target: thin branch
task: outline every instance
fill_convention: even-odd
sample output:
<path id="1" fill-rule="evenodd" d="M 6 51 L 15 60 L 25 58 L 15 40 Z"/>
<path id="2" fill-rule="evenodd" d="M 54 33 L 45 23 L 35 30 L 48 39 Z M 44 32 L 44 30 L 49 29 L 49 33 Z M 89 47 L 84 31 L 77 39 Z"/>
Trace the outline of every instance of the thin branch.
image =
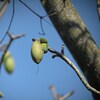
<path id="1" fill-rule="evenodd" d="M 62 100 L 68 99 L 68 98 L 74 94 L 74 91 L 71 91 L 69 92 L 62 97 Z"/>
<path id="2" fill-rule="evenodd" d="M 12 24 L 15 12 L 15 0 L 13 0 L 13 10 L 10 22 L 7 30 L 5 34 L 1 40 L 0 43 L 1 44 L 3 40 L 4 40 L 10 29 Z M 10 0 L 8 0 L 8 1 L 9 1 Z"/>
<path id="3" fill-rule="evenodd" d="M 56 12 L 52 13 L 49 15 L 42 16 L 37 13 L 33 10 L 21 0 L 18 1 L 21 3 L 34 14 L 38 17 L 40 18 L 40 22 L 41 28 L 43 33 L 41 34 L 42 33 L 38 33 L 41 35 L 45 35 L 45 32 L 44 32 L 42 20 L 44 21 L 53 27 L 52 23 L 51 25 L 46 19 L 43 18 L 53 15 L 58 13 Z"/>
<path id="4" fill-rule="evenodd" d="M 43 27 L 42 19 L 40 19 L 40 23 L 41 27 L 43 33 L 38 33 L 41 35 L 45 35 L 45 33 Z"/>
<path id="5" fill-rule="evenodd" d="M 51 91 L 53 95 L 55 100 L 65 100 L 69 98 L 69 97 L 73 95 L 74 92 L 73 91 L 69 92 L 64 95 L 59 95 L 56 91 L 55 86 L 51 85 L 49 88 Z"/>
<path id="6" fill-rule="evenodd" d="M 20 2 L 27 8 L 37 16 L 39 17 L 41 16 L 34 11 L 27 5 L 22 1 L 20 0 L 18 1 Z"/>
<path id="7" fill-rule="evenodd" d="M 6 44 L 5 44 L 1 46 L 0 47 L 0 51 L 4 51 L 8 44 L 7 42 Z"/>
<path id="8" fill-rule="evenodd" d="M 43 33 L 38 33 L 41 35 L 45 35 L 45 32 L 44 32 L 42 20 L 43 20 L 47 23 L 53 27 L 53 25 L 52 25 L 45 19 L 44 18 L 49 16 L 53 16 L 53 15 L 61 13 L 65 7 L 65 0 L 63 0 L 62 5 L 63 3 L 63 8 L 59 11 L 58 12 L 56 11 L 53 12 L 44 16 L 41 16 L 33 10 L 26 4 L 21 0 L 18 1 L 21 3 L 34 14 L 38 17 L 40 18 L 40 22 L 41 28 Z M 56 8 L 57 6 L 51 10 L 50 11 L 50 12 Z"/>
<path id="9" fill-rule="evenodd" d="M 13 34 L 9 34 L 8 32 L 10 40 L 9 41 L 7 46 L 6 47 L 6 48 L 2 54 L 0 61 L 0 68 L 1 70 L 2 61 L 3 63 L 3 58 L 8 49 L 11 45 L 14 40 L 22 37 L 26 35 L 25 34 L 21 34 L 14 36 Z"/>
<path id="10" fill-rule="evenodd" d="M 45 22 L 50 23 L 43 19 L 43 16 L 41 16 L 33 10 L 27 5 L 22 1 L 20 0 L 18 1 L 21 3 L 34 14 L 38 17 L 40 18 L 40 22 L 41 28 L 43 33 L 38 33 L 41 35 L 45 35 L 42 22 L 42 18 Z"/>
<path id="11" fill-rule="evenodd" d="M 56 90 L 55 87 L 56 86 L 51 85 L 49 88 L 51 91 L 55 99 L 57 99 L 58 95 Z"/>
<path id="12" fill-rule="evenodd" d="M 0 10 L 0 16 L 2 16 L 2 15 L 6 9 L 7 6 L 9 2 L 9 0 L 4 0 L 6 1 L 0 1 L 0 3 L 3 2 L 1 7 Z"/>
<path id="13" fill-rule="evenodd" d="M 48 49 L 50 52 L 55 54 L 62 59 L 69 65 L 70 65 L 70 66 L 76 73 L 81 81 L 88 90 L 96 94 L 100 95 L 100 91 L 97 90 L 91 86 L 89 84 L 82 75 L 76 66 L 64 55 L 54 50 L 49 47 Z"/>

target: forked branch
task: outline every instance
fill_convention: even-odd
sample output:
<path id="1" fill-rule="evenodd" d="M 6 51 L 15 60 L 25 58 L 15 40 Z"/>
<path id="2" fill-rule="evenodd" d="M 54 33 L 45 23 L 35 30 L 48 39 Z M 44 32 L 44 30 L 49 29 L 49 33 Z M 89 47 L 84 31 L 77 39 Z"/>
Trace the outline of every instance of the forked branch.
<path id="1" fill-rule="evenodd" d="M 10 46 L 14 40 L 22 37 L 26 35 L 24 34 L 20 34 L 15 36 L 12 34 L 8 33 L 8 35 L 10 39 L 7 44 L 6 47 L 3 51 L 2 56 L 1 54 L 0 65 L 0 69 L 2 64 L 3 58 L 4 56 Z"/>
<path id="2" fill-rule="evenodd" d="M 100 95 L 100 91 L 97 90 L 91 86 L 89 84 L 86 80 L 82 75 L 76 66 L 63 54 L 59 52 L 57 52 L 57 51 L 52 49 L 52 48 L 49 47 L 48 49 L 50 52 L 56 54 L 52 56 L 54 57 L 52 58 L 59 57 L 67 63 L 76 73 L 80 79 L 81 81 L 88 90 L 96 94 Z"/>

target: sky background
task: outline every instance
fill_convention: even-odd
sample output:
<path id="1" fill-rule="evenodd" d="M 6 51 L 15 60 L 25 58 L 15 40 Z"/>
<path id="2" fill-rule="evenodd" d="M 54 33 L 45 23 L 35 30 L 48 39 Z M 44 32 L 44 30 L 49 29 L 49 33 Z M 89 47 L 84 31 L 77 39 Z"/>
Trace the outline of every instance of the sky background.
<path id="1" fill-rule="evenodd" d="M 52 54 L 49 52 L 43 56 L 43 58 L 40 64 L 38 65 L 33 62 L 31 58 L 30 51 L 32 43 L 32 38 L 38 38 L 43 37 L 47 39 L 50 47 L 60 52 L 61 46 L 63 43 L 55 29 L 50 25 L 45 22 L 43 22 L 43 27 L 46 34 L 45 36 L 42 36 L 37 33 L 41 32 L 40 21 L 38 17 L 30 11 L 17 0 L 15 0 L 15 14 L 13 22 L 11 28 L 9 32 L 15 34 L 21 34 L 25 32 L 26 36 L 13 42 L 9 49 L 15 61 L 15 67 L 14 71 L 12 75 L 7 74 L 3 65 L 2 67 L 0 75 L 0 91 L 2 91 L 4 95 L 4 98 L 0 98 L 2 100 L 53 100 L 53 97 L 51 92 L 49 89 L 49 85 L 53 85 L 57 88 L 56 89 L 59 94 L 65 94 L 68 92 L 73 90 L 75 92 L 73 96 L 72 96 L 67 100 L 93 100 L 93 98 L 91 94 L 84 86 L 80 81 L 73 69 L 68 66 L 64 61 L 59 58 L 52 59 Z M 96 8 L 96 0 L 72 0 L 73 5 L 74 5 L 82 19 L 86 25 L 96 43 L 100 49 L 100 24 L 97 13 Z M 2 17 L 0 17 L 0 40 L 3 37 L 8 27 L 12 12 L 12 0 L 11 1 L 6 11 Z M 26 4 L 30 6 L 34 11 L 41 15 L 46 15 L 46 13 L 39 0 L 23 0 Z M 65 49 L 65 55 L 77 66 L 78 66 L 71 55 L 66 46 Z M 8 37 L 6 37 L 5 42 L 4 40 L 3 44 L 7 42 L 8 41 Z M 37 75 L 36 74 L 38 68 L 39 66 L 39 71 Z M 47 17 L 46 19 L 51 23 L 49 19 Z"/>

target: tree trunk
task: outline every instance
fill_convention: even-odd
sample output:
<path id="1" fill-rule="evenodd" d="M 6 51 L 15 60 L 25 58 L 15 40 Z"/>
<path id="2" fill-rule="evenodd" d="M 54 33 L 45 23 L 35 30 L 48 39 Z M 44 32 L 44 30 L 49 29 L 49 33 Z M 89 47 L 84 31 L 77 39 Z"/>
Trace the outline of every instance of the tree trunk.
<path id="1" fill-rule="evenodd" d="M 63 41 L 68 48 L 71 53 L 75 59 L 82 71 L 86 77 L 90 85 L 100 91 L 100 51 L 95 42 L 92 38 L 90 34 L 85 25 L 79 16 L 72 4 L 70 0 L 46 0 L 41 0 L 42 3 L 50 18 L 55 27 Z M 100 100 L 100 95 L 95 94 L 93 93 L 94 100 Z M 64 2 L 64 1 L 65 1 L 65 5 Z"/>

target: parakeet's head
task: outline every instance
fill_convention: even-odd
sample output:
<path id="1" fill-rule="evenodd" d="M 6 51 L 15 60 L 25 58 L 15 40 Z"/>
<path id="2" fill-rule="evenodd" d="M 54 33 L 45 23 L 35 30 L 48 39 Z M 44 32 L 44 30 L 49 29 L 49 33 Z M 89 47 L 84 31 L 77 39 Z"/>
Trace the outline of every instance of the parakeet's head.
<path id="1" fill-rule="evenodd" d="M 44 38 L 40 38 L 40 43 L 48 43 L 48 41 Z"/>
<path id="2" fill-rule="evenodd" d="M 38 41 L 40 40 L 36 38 L 33 38 L 32 40 L 33 42 Z"/>
<path id="3" fill-rule="evenodd" d="M 42 47 L 43 52 L 46 53 L 48 52 L 48 41 L 44 38 L 40 38 L 40 42 Z"/>

